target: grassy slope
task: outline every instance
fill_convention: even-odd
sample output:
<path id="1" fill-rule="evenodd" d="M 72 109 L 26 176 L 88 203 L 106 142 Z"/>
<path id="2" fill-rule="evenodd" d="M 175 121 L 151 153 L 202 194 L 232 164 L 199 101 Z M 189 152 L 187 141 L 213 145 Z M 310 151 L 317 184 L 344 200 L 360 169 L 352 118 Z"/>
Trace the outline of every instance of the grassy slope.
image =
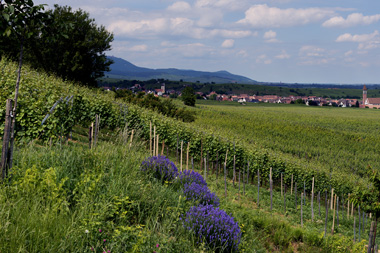
<path id="1" fill-rule="evenodd" d="M 169 187 L 152 181 L 139 173 L 139 166 L 146 155 L 145 146 L 136 141 L 131 149 L 121 139 L 106 142 L 101 141 L 96 149 L 90 151 L 86 144 L 81 144 L 80 140 L 86 140 L 83 136 L 68 145 L 41 146 L 34 144 L 18 148 L 11 184 L 0 185 L 0 217 L 2 221 L 0 243 L 0 251 L 5 252 L 28 251 L 26 252 L 89 251 L 93 247 L 97 253 L 107 249 L 113 252 L 133 251 L 152 252 L 159 243 L 161 252 L 199 252 L 205 247 L 196 243 L 189 233 L 184 231 L 178 217 L 187 210 L 191 204 L 180 199 L 180 194 Z M 258 209 L 255 203 L 257 191 L 254 185 L 246 185 L 246 196 L 238 197 L 238 183 L 234 188 L 228 180 L 228 197 L 224 199 L 224 181 L 210 174 L 207 178 L 210 189 L 216 192 L 221 199 L 221 207 L 236 218 L 244 231 L 240 249 L 249 252 L 282 251 L 316 252 L 317 251 L 328 252 L 335 248 L 332 237 L 325 241 L 322 234 L 323 226 L 320 221 L 324 216 L 314 222 L 310 221 L 310 205 L 304 208 L 305 229 L 300 228 L 299 207 L 295 209 L 293 197 L 288 195 L 287 214 L 283 215 L 282 198 L 277 190 L 274 195 L 274 210 L 269 212 L 269 193 L 266 187 L 261 188 L 261 205 Z M 352 219 L 344 220 L 337 232 L 351 236 Z M 333 240 L 338 240 L 337 245 L 346 249 L 353 246 L 351 239 L 337 235 Z M 331 228 L 332 216 L 330 211 L 328 232 Z M 364 246 L 364 242 L 356 248 Z"/>
<path id="2" fill-rule="evenodd" d="M 185 252 L 200 251 L 198 247 L 185 232 L 178 221 L 179 216 L 188 205 L 180 198 L 178 193 L 167 187 L 144 178 L 139 171 L 139 167 L 146 154 L 145 150 L 140 143 L 134 143 L 134 147 L 130 149 L 121 142 L 100 142 L 96 149 L 90 151 L 87 145 L 78 144 L 48 147 L 31 144 L 27 147 L 19 147 L 16 152 L 15 165 L 12 171 L 12 183 L 0 185 L 0 252 L 90 252 L 92 247 L 97 252 L 109 251 L 114 252 L 134 251 L 151 252 L 158 249 L 155 244 L 160 244 L 160 250 L 164 252 Z"/>
<path id="3" fill-rule="evenodd" d="M 178 220 L 180 214 L 186 211 L 190 204 L 180 199 L 179 193 L 143 177 L 139 172 L 139 165 L 147 154 L 145 148 L 139 144 L 129 149 L 122 139 L 102 140 L 95 150 L 88 150 L 87 144 L 81 143 L 86 141 L 86 130 L 82 130 L 81 135 L 76 136 L 75 142 L 70 142 L 68 147 L 64 145 L 42 146 L 37 143 L 16 148 L 15 166 L 12 172 L 12 181 L 8 184 L 0 184 L 0 252 L 23 252 L 90 251 L 92 246 L 98 253 L 108 249 L 113 252 L 134 251 L 152 252 L 160 250 L 164 252 L 200 252 L 205 246 L 196 244 L 191 236 L 184 230 Z M 242 250 L 250 252 L 269 250 L 293 251 L 295 247 L 303 252 L 328 251 L 332 246 L 330 239 L 326 241 L 314 238 L 315 234 L 302 231 L 291 219 L 283 218 L 280 211 L 271 215 L 265 210 L 253 209 L 254 189 L 249 197 L 240 203 L 234 198 L 223 199 L 222 181 L 214 181 L 211 176 L 209 180 L 210 188 L 221 197 L 221 207 L 232 213 L 245 228 L 241 245 Z M 26 82 L 45 81 L 30 70 L 26 78 L 32 78 Z M 235 196 L 230 186 L 229 196 Z M 268 201 L 267 197 L 263 196 L 263 203 Z M 350 246 L 349 242 L 343 244 Z"/>

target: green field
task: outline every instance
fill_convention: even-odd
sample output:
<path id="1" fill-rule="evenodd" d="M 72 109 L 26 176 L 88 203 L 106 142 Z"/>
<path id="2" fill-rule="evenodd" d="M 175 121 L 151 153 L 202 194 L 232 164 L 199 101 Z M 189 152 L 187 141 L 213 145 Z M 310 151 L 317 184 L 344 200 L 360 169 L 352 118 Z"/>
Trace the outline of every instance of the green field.
<path id="1" fill-rule="evenodd" d="M 314 107 L 291 105 L 263 104 L 248 104 L 244 106 L 232 102 L 227 104 L 215 102 L 203 102 L 197 106 L 197 120 L 193 123 L 199 127 L 215 131 L 229 138 L 260 149 L 264 149 L 277 156 L 283 156 L 293 160 L 300 160 L 306 166 L 310 166 L 316 169 L 323 168 L 327 170 L 338 170 L 350 174 L 363 176 L 366 166 L 380 167 L 380 160 L 378 154 L 380 147 L 379 121 L 380 111 L 371 109 Z"/>

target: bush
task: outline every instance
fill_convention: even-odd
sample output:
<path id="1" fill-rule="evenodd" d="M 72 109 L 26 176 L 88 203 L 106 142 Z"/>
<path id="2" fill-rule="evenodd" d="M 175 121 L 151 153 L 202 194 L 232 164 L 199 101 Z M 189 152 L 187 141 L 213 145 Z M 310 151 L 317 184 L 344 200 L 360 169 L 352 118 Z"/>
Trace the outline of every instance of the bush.
<path id="1" fill-rule="evenodd" d="M 151 175 L 156 178 L 163 181 L 172 181 L 176 178 L 178 174 L 178 170 L 173 162 L 172 162 L 167 158 L 164 156 L 152 156 L 143 161 L 141 166 L 141 170 L 146 173 Z"/>
<path id="2" fill-rule="evenodd" d="M 206 185 L 201 185 L 197 183 L 194 182 L 190 184 L 185 184 L 183 190 L 185 196 L 187 200 L 191 200 L 192 201 L 197 202 L 197 204 L 206 205 L 211 205 L 215 207 L 219 207 L 219 199 L 216 194 L 211 192 Z"/>
<path id="3" fill-rule="evenodd" d="M 211 250 L 218 252 L 225 252 L 238 251 L 238 246 L 241 239 L 241 231 L 238 223 L 234 221 L 234 218 L 226 214 L 224 210 L 221 210 L 210 205 L 200 205 L 191 207 L 186 216 L 181 218 L 185 228 L 195 233 L 196 240 L 201 243 L 206 243 Z"/>

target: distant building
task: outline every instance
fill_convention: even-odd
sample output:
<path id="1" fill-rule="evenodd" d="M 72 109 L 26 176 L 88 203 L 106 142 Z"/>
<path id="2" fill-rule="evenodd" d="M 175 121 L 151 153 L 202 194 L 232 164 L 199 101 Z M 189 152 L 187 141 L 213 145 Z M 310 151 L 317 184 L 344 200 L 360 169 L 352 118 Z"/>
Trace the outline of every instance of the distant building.
<path id="1" fill-rule="evenodd" d="M 380 98 L 367 98 L 367 89 L 365 85 L 363 87 L 363 98 L 362 105 L 359 107 L 363 108 L 367 108 L 365 107 L 372 108 L 380 108 Z"/>

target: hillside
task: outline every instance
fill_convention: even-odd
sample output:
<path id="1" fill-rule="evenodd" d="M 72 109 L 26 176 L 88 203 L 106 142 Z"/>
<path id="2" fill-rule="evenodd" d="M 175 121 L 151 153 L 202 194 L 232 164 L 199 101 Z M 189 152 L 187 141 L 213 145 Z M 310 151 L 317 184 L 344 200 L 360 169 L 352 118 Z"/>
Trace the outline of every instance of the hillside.
<path id="1" fill-rule="evenodd" d="M 154 252 L 231 252 L 218 243 L 202 242 L 203 238 L 213 240 L 207 231 L 200 236 L 185 226 L 183 217 L 189 213 L 190 208 L 200 205 L 200 200 L 192 197 L 213 198 L 215 207 L 225 211 L 224 219 L 234 217 L 232 223 L 239 226 L 241 238 L 233 239 L 240 252 L 336 252 L 343 251 L 362 252 L 367 241 L 356 242 L 352 240 L 355 211 L 351 217 L 340 217 L 340 226 L 336 225 L 335 235 L 323 234 L 323 220 L 327 221 L 329 230 L 334 221 L 333 212 L 323 213 L 313 221 L 311 214 L 313 209 L 310 200 L 311 174 L 305 174 L 305 168 L 289 161 L 285 163 L 280 157 L 274 157 L 259 148 L 234 142 L 232 134 L 220 134 L 213 129 L 181 122 L 116 98 L 113 92 L 86 89 L 25 67 L 20 90 L 20 112 L 17 116 L 18 127 L 14 165 L 11 171 L 11 180 L 0 184 L 0 252 Z M 175 165 L 181 172 L 185 167 L 194 168 L 194 179 L 203 183 L 202 187 L 195 187 L 192 192 L 197 192 L 200 188 L 206 191 L 204 195 L 199 194 L 187 195 L 181 177 L 159 178 L 155 170 L 150 171 L 142 170 L 144 162 L 152 155 L 151 147 L 167 155 L 172 172 Z M 2 60 L 0 64 L 4 74 L 0 79 L 1 101 L 12 96 L 16 65 Z M 347 199 L 348 182 L 334 176 L 331 181 L 324 171 L 315 171 L 316 182 L 331 183 L 337 193 Z M 93 148 L 89 148 L 88 140 L 89 126 L 94 120 L 96 114 L 101 115 L 99 140 Z M 298 192 L 289 193 L 290 183 L 293 188 L 293 173 L 299 184 L 304 180 L 307 196 L 305 205 L 299 205 L 301 186 Z M 42 120 L 56 102 L 61 100 L 45 124 L 41 125 Z M 367 217 L 361 239 L 367 238 L 370 221 Z M 185 152 L 178 152 L 179 142 L 188 153 L 190 160 L 185 159 Z M 285 195 L 280 194 L 282 176 L 284 175 Z M 235 162 L 240 186 L 232 177 L 235 173 Z M 273 195 L 268 184 L 272 178 L 274 183 Z M 3 123 L 5 114 L 2 109 L 0 116 Z M 74 137 L 66 140 L 71 131 Z M 223 230 L 230 231 L 227 226 Z M 256 201 L 258 195 L 261 201 Z M 251 165 L 246 166 L 247 160 Z"/>
<path id="2" fill-rule="evenodd" d="M 179 81 L 182 80 L 186 82 L 197 82 L 205 83 L 209 82 L 220 83 L 237 83 L 252 84 L 257 82 L 246 77 L 232 74 L 226 71 L 210 72 L 190 70 L 185 70 L 172 68 L 164 69 L 151 69 L 147 68 L 139 67 L 123 59 L 112 56 L 107 57 L 114 62 L 110 67 L 111 71 L 104 74 L 110 78 L 133 80 L 141 80 L 141 81 L 153 79 L 167 79 L 175 81 Z"/>

